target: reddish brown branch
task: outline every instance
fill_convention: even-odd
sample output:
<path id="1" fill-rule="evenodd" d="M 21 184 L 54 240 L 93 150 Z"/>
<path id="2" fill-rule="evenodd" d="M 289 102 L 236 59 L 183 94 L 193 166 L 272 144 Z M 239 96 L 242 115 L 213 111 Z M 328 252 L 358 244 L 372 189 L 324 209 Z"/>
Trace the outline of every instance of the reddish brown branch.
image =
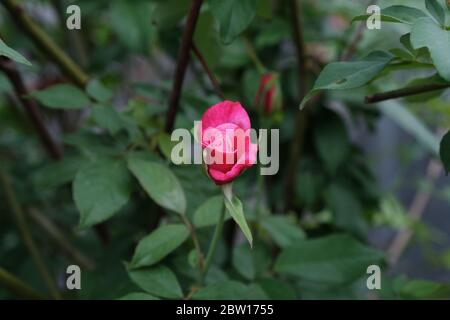
<path id="1" fill-rule="evenodd" d="M 225 100 L 225 97 L 220 87 L 220 85 L 217 79 L 209 67 L 204 57 L 198 48 L 193 42 L 192 45 L 192 49 L 195 54 L 200 62 L 204 70 L 207 74 L 216 93 L 222 100 Z"/>
<path id="2" fill-rule="evenodd" d="M 400 89 L 376 94 L 369 96 L 365 97 L 365 102 L 369 104 L 371 103 L 375 103 L 388 100 L 415 95 L 450 88 L 450 84 L 444 84 L 428 84 L 424 85 L 412 86 Z"/>
<path id="3" fill-rule="evenodd" d="M 10 81 L 14 89 L 16 96 L 28 115 L 35 128 L 41 142 L 49 154 L 53 158 L 56 160 L 62 159 L 63 154 L 61 147 L 56 143 L 45 125 L 37 104 L 32 100 L 27 98 L 28 92 L 20 74 L 15 67 L 12 61 L 0 58 L 0 70 L 2 70 Z"/>
<path id="4" fill-rule="evenodd" d="M 189 60 L 189 55 L 192 44 L 192 40 L 198 18 L 198 17 L 203 0 L 193 0 L 187 19 L 186 25 L 182 36 L 176 67 L 172 90 L 169 99 L 168 110 L 165 127 L 166 132 L 172 131 L 178 109 L 182 86 Z"/>
<path id="5" fill-rule="evenodd" d="M 285 210 L 291 208 L 293 196 L 297 170 L 299 162 L 300 162 L 304 139 L 304 134 L 306 130 L 306 118 L 305 111 L 299 111 L 296 116 L 295 123 L 295 130 L 291 148 L 290 160 L 288 168 L 285 189 L 285 197 L 284 202 Z M 299 96 L 299 101 L 302 101 L 306 94 L 307 90 L 306 58 L 305 45 L 303 34 L 301 17 L 299 11 L 297 0 L 290 0 L 291 7 L 293 35 L 293 39 L 295 46 L 297 55 L 299 87 L 298 86 Z"/>

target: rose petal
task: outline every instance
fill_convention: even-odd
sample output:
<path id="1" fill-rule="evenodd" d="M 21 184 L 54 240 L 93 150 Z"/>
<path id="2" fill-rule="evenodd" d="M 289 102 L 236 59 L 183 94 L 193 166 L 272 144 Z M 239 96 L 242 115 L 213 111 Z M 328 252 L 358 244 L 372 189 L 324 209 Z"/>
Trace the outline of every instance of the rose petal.
<path id="1" fill-rule="evenodd" d="M 246 111 L 239 102 L 224 101 L 212 106 L 206 110 L 201 119 L 202 123 L 202 132 L 210 128 L 216 128 L 221 125 L 228 123 L 229 124 L 234 124 L 240 128 L 245 130 L 250 129 L 251 126 L 249 117 Z"/>

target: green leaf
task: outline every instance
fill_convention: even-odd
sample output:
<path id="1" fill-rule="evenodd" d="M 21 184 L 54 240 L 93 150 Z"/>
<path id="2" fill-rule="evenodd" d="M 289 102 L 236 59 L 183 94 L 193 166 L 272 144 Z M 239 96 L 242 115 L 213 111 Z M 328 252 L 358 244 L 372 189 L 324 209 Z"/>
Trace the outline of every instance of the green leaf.
<path id="1" fill-rule="evenodd" d="M 402 23 L 412 25 L 417 19 L 428 16 L 424 12 L 416 8 L 406 6 L 398 5 L 394 5 L 381 10 L 381 21 L 387 22 Z M 366 14 L 367 15 L 361 15 L 356 17 L 351 21 L 359 21 L 366 20 L 371 16 Z"/>
<path id="2" fill-rule="evenodd" d="M 445 169 L 447 175 L 450 170 L 450 131 L 445 134 L 440 143 L 440 152 L 439 150 L 440 157 Z"/>
<path id="3" fill-rule="evenodd" d="M 437 156 L 439 147 L 438 141 L 433 133 L 427 128 L 423 122 L 419 120 L 416 116 L 400 103 L 393 101 L 388 101 L 376 105 L 384 115 L 388 117 L 404 130 L 416 138 L 418 142 L 422 144 L 427 150 Z"/>
<path id="4" fill-rule="evenodd" d="M 448 299 L 450 292 L 450 285 L 447 283 L 441 283 L 425 280 L 408 280 L 399 278 L 394 281 L 394 291 L 403 299 L 423 299 Z"/>
<path id="5" fill-rule="evenodd" d="M 337 90 L 352 89 L 360 87 L 366 84 L 375 78 L 379 74 L 380 74 L 387 65 L 395 56 L 383 51 L 374 51 L 363 59 L 358 61 L 346 62 L 336 62 L 328 64 L 322 71 L 317 79 L 313 88 L 302 101 L 300 107 L 302 109 L 308 100 L 312 98 L 318 91 L 325 90 Z"/>
<path id="6" fill-rule="evenodd" d="M 108 106 L 96 105 L 92 107 L 92 116 L 96 123 L 101 127 L 106 129 L 112 135 L 116 134 L 125 127 L 125 123 L 120 114 L 113 106 Z"/>
<path id="7" fill-rule="evenodd" d="M 163 298 L 174 299 L 179 299 L 183 297 L 183 294 L 181 288 L 175 275 L 170 269 L 162 265 L 153 267 L 135 270 L 131 270 L 128 272 L 130 277 L 132 281 L 142 289 L 150 294 L 158 296 Z"/>
<path id="8" fill-rule="evenodd" d="M 73 184 L 73 197 L 76 205 L 80 213 L 80 227 L 85 228 L 96 224 L 106 220 L 115 214 L 128 202 L 131 191 L 131 178 L 124 163 L 121 161 L 109 159 L 103 159 L 83 166 L 76 175 Z"/>
<path id="9" fill-rule="evenodd" d="M 243 206 L 240 200 L 234 195 L 225 195 L 224 198 L 225 207 L 231 216 L 238 225 L 251 246 L 253 245 L 253 239 L 250 228 L 248 227 L 243 210 Z"/>
<path id="10" fill-rule="evenodd" d="M 314 143 L 322 162 L 329 173 L 335 175 L 339 167 L 340 167 L 349 156 L 351 146 L 346 127 L 344 123 L 338 115 L 333 112 L 329 111 L 324 113 L 320 120 L 314 128 Z"/>
<path id="11" fill-rule="evenodd" d="M 450 61 L 449 57 L 450 47 L 450 31 L 444 30 L 430 18 L 421 18 L 414 23 L 411 32 L 411 42 L 414 49 L 419 49 L 424 47 L 428 48 L 432 60 L 435 65 L 436 69 L 441 77 L 450 82 Z"/>
<path id="12" fill-rule="evenodd" d="M 159 205 L 164 208 L 180 214 L 185 214 L 186 210 L 186 200 L 184 192 L 179 181 L 169 168 L 159 163 L 146 161 L 142 159 L 134 157 L 130 157 L 128 160 L 128 166 L 131 171 L 138 180 L 141 185 L 151 198 Z"/>
<path id="13" fill-rule="evenodd" d="M 340 184 L 334 183 L 329 186 L 324 192 L 325 202 L 332 212 L 334 217 L 334 221 L 336 225 L 344 230 L 347 230 L 357 235 L 363 235 L 367 228 L 367 226 L 363 218 L 363 208 L 361 203 L 352 191 Z"/>
<path id="14" fill-rule="evenodd" d="M 216 21 L 213 16 L 209 10 L 201 13 L 198 19 L 194 35 L 194 42 L 197 47 L 202 54 L 208 66 L 213 69 L 220 63 L 222 56 L 222 46 L 220 42 L 219 35 L 216 26 Z"/>
<path id="15" fill-rule="evenodd" d="M 231 43 L 232 41 L 250 25 L 255 16 L 256 10 L 256 0 L 229 0 L 225 1 L 221 0 L 209 0 L 210 7 L 213 14 L 220 24 L 220 33 L 222 41 L 227 44 Z"/>
<path id="16" fill-rule="evenodd" d="M 230 280 L 215 283 L 204 287 L 199 290 L 193 295 L 193 299 L 200 300 L 249 300 L 265 298 L 264 294 L 260 288 L 256 288 L 250 285 L 248 286 L 240 282 Z"/>
<path id="17" fill-rule="evenodd" d="M 190 0 L 166 0 L 162 1 L 158 1 L 152 13 L 152 22 L 162 29 L 170 28 L 175 27 L 186 14 L 189 10 Z"/>
<path id="18" fill-rule="evenodd" d="M 298 299 L 294 289 L 287 283 L 277 279 L 273 278 L 266 278 L 257 281 L 258 285 L 265 291 L 269 299 L 274 300 L 293 300 Z"/>
<path id="19" fill-rule="evenodd" d="M 259 246 L 252 249 L 244 243 L 234 248 L 232 254 L 232 264 L 235 270 L 243 277 L 248 280 L 253 280 L 257 277 L 266 272 L 271 262 L 271 259 L 269 254 L 263 246 Z"/>
<path id="20" fill-rule="evenodd" d="M 0 39 L 0 56 L 4 56 L 18 63 L 19 63 L 30 66 L 33 65 L 29 61 L 18 52 L 8 46 Z"/>
<path id="21" fill-rule="evenodd" d="M 146 293 L 136 292 L 134 293 L 130 293 L 118 299 L 119 300 L 158 300 L 160 299 L 156 297 Z"/>
<path id="22" fill-rule="evenodd" d="M 276 260 L 275 267 L 275 272 L 285 275 L 297 277 L 307 280 L 335 285 L 339 285 L 352 282 L 366 274 L 367 267 L 372 264 L 379 264 L 383 258 L 383 254 L 376 250 L 363 245 L 353 238 L 347 235 L 337 234 L 316 239 L 299 241 L 295 244 L 283 250 Z"/>
<path id="23" fill-rule="evenodd" d="M 94 99 L 98 102 L 108 102 L 106 101 L 112 100 L 111 99 L 113 95 L 111 91 L 103 85 L 103 83 L 97 79 L 94 79 L 90 80 L 86 87 L 86 91 L 89 96 Z"/>
<path id="24" fill-rule="evenodd" d="M 58 84 L 39 91 L 34 91 L 30 93 L 30 96 L 36 99 L 38 102 L 47 107 L 57 109 L 82 109 L 86 107 L 90 104 L 90 101 L 83 91 L 72 85 L 66 84 Z"/>
<path id="25" fill-rule="evenodd" d="M 445 26 L 445 24 L 446 18 L 444 9 L 441 5 L 437 0 L 427 0 L 426 2 L 425 0 L 426 7 L 428 11 L 436 20 L 441 26 Z"/>
<path id="26" fill-rule="evenodd" d="M 161 260 L 177 248 L 187 239 L 189 232 L 185 226 L 181 224 L 171 224 L 167 225 L 164 225 L 155 230 L 150 234 L 142 239 L 137 246 L 130 264 L 130 268 L 139 268 L 153 265 Z"/>
<path id="27" fill-rule="evenodd" d="M 223 196 L 215 196 L 208 199 L 203 203 L 197 209 L 194 213 L 193 220 L 195 226 L 199 228 L 212 226 L 216 225 L 219 219 L 222 210 L 224 205 Z M 225 221 L 232 217 L 229 215 L 225 215 Z"/>
<path id="28" fill-rule="evenodd" d="M 278 246 L 282 247 L 286 247 L 297 242 L 297 241 L 305 238 L 305 235 L 303 231 L 295 222 L 287 216 L 276 216 L 268 216 L 264 218 L 261 222 L 262 227 L 268 232 Z"/>
<path id="29" fill-rule="evenodd" d="M 161 133 L 158 137 L 158 146 L 160 150 L 163 154 L 165 158 L 170 160 L 171 158 L 171 154 L 173 147 L 179 143 L 171 140 L 171 136 L 169 134 L 165 133 Z"/>

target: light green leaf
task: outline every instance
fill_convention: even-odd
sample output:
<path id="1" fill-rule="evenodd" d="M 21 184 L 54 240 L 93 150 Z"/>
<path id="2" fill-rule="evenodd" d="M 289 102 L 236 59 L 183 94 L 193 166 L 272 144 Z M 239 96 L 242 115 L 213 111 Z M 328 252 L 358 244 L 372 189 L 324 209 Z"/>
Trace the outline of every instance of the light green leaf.
<path id="1" fill-rule="evenodd" d="M 142 289 L 150 294 L 158 296 L 163 298 L 174 299 L 178 299 L 183 297 L 183 294 L 181 288 L 175 275 L 170 269 L 162 265 L 153 267 L 127 271 L 132 281 Z"/>
<path id="2" fill-rule="evenodd" d="M 387 22 L 402 23 L 412 25 L 417 19 L 428 16 L 424 12 L 416 8 L 399 5 L 394 5 L 381 10 L 381 21 Z M 366 14 L 367 15 L 361 15 L 356 17 L 351 21 L 365 21 L 371 16 Z"/>
<path id="3" fill-rule="evenodd" d="M 450 61 L 449 57 L 450 47 L 450 31 L 444 30 L 430 18 L 420 18 L 413 26 L 411 32 L 411 42 L 414 49 L 419 49 L 424 47 L 428 48 L 432 60 L 435 65 L 436 69 L 441 77 L 450 82 Z"/>
<path id="4" fill-rule="evenodd" d="M 138 292 L 134 292 L 136 293 L 131 293 L 124 296 L 118 299 L 119 300 L 160 300 L 160 299 L 156 297 L 146 293 Z"/>
<path id="5" fill-rule="evenodd" d="M 220 24 L 220 35 L 223 42 L 229 44 L 250 25 L 255 16 L 256 8 L 256 0 L 229 0 L 225 1 L 221 0 L 210 0 L 209 2 L 211 10 L 213 14 Z"/>
<path id="6" fill-rule="evenodd" d="M 98 102 L 108 102 L 106 101 L 112 100 L 111 99 L 113 95 L 111 91 L 103 85 L 103 83 L 97 79 L 94 79 L 90 80 L 86 87 L 86 91 L 89 96 L 94 99 Z"/>
<path id="7" fill-rule="evenodd" d="M 413 114 L 405 107 L 401 104 L 397 102 L 393 101 L 388 101 L 376 105 L 381 112 L 395 122 L 399 126 L 404 130 L 416 138 L 418 142 L 422 144 L 427 150 L 435 155 L 438 155 L 439 145 L 438 141 L 433 133 Z"/>
<path id="8" fill-rule="evenodd" d="M 241 201 L 237 197 L 233 195 L 225 195 L 224 200 L 225 206 L 227 210 L 231 216 L 238 225 L 248 241 L 251 247 L 253 244 L 253 239 L 250 228 L 249 228 L 244 215 L 243 208 Z"/>
<path id="9" fill-rule="evenodd" d="M 8 46 L 0 39 L 0 56 L 4 56 L 16 62 L 30 66 L 33 65 L 29 61 L 18 52 Z"/>
<path id="10" fill-rule="evenodd" d="M 30 93 L 30 96 L 36 99 L 38 102 L 47 107 L 57 109 L 82 109 L 90 105 L 90 100 L 83 91 L 72 85 L 66 84 L 58 84 L 39 91 L 34 91 Z"/>
<path id="11" fill-rule="evenodd" d="M 96 224 L 106 220 L 118 212 L 128 201 L 131 191 L 131 178 L 124 163 L 120 161 L 109 159 L 104 159 L 93 162 L 83 166 L 76 175 L 73 184 L 73 197 L 76 205 L 80 213 L 80 227 L 85 228 Z"/>
<path id="12" fill-rule="evenodd" d="M 437 0 L 426 0 L 425 3 L 428 11 L 436 20 L 441 26 L 445 26 L 445 24 L 446 18 L 444 9 L 441 5 Z"/>
<path id="13" fill-rule="evenodd" d="M 195 226 L 199 228 L 211 226 L 215 226 L 219 219 L 224 204 L 223 200 L 223 196 L 215 196 L 208 199 L 199 207 L 197 209 L 194 213 L 193 220 Z M 229 214 L 225 215 L 225 221 L 231 218 Z"/>
<path id="14" fill-rule="evenodd" d="M 312 98 L 318 91 L 325 90 L 337 90 L 352 89 L 360 87 L 366 84 L 375 78 L 379 74 L 380 74 L 387 65 L 395 56 L 383 51 L 374 51 L 363 59 L 358 61 L 346 62 L 336 62 L 328 64 L 322 71 L 315 83 L 313 88 L 302 101 L 300 107 L 302 109 L 308 100 Z"/>
<path id="15" fill-rule="evenodd" d="M 181 224 L 170 224 L 159 227 L 150 234 L 142 239 L 137 246 L 130 264 L 130 268 L 137 268 L 150 266 L 160 261 L 183 243 L 187 239 L 189 232 L 185 226 Z"/>
<path id="16" fill-rule="evenodd" d="M 285 275 L 297 277 L 306 280 L 333 285 L 339 285 L 352 282 L 366 274 L 367 267 L 372 264 L 379 264 L 383 258 L 383 254 L 376 250 L 363 245 L 353 238 L 347 235 L 336 234 L 330 236 L 309 240 L 303 240 L 283 250 L 276 260 L 275 267 L 275 272 Z"/>
<path id="17" fill-rule="evenodd" d="M 440 143 L 440 150 L 439 152 L 441 160 L 444 166 L 447 175 L 450 170 L 450 131 L 445 134 Z"/>
<path id="18" fill-rule="evenodd" d="M 131 171 L 151 198 L 159 205 L 164 208 L 180 214 L 185 214 L 186 210 L 186 200 L 184 192 L 179 181 L 169 168 L 159 163 L 146 161 L 142 159 L 134 157 L 130 157 L 128 160 L 128 166 Z"/>
<path id="19" fill-rule="evenodd" d="M 276 216 L 268 216 L 264 218 L 261 222 L 262 227 L 268 232 L 278 246 L 285 247 L 295 243 L 297 241 L 305 238 L 305 235 L 303 231 L 293 220 L 286 216 L 274 215 Z"/>

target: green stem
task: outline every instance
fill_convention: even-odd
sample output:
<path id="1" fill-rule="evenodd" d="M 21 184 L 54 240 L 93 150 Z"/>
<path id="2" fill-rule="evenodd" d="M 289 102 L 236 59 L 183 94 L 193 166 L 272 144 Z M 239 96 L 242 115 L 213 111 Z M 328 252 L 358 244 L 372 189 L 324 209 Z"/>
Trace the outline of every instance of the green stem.
<path id="1" fill-rule="evenodd" d="M 220 237 L 224 222 L 225 211 L 226 209 L 224 204 L 223 206 L 214 233 L 206 258 L 203 270 L 201 282 L 203 283 L 208 272 L 210 266 L 214 257 L 218 242 L 218 241 Z"/>
<path id="2" fill-rule="evenodd" d="M 243 36 L 244 43 L 246 48 L 246 50 L 250 58 L 253 62 L 254 63 L 257 70 L 260 74 L 264 74 L 266 69 L 258 57 L 256 51 L 253 46 L 251 42 L 249 41 L 247 37 Z"/>
<path id="3" fill-rule="evenodd" d="M 0 171 L 0 181 L 4 190 L 5 196 L 10 208 L 14 215 L 16 220 L 17 226 L 24 242 L 32 257 L 40 273 L 48 288 L 51 295 L 54 299 L 61 299 L 61 296 L 53 279 L 42 257 L 38 248 L 33 239 L 27 224 L 24 212 L 18 201 L 9 177 L 7 173 L 3 171 Z"/>
<path id="4" fill-rule="evenodd" d="M 0 283 L 5 287 L 15 294 L 18 298 L 27 299 L 43 299 L 45 298 L 32 288 L 9 272 L 2 268 L 0 268 Z"/>
<path id="5" fill-rule="evenodd" d="M 10 13 L 11 17 L 16 23 L 48 57 L 52 59 L 71 80 L 79 86 L 84 87 L 87 83 L 90 77 L 62 50 L 43 29 L 31 19 L 23 9 L 17 4 L 15 0 L 3 0 L 2 3 Z"/>

